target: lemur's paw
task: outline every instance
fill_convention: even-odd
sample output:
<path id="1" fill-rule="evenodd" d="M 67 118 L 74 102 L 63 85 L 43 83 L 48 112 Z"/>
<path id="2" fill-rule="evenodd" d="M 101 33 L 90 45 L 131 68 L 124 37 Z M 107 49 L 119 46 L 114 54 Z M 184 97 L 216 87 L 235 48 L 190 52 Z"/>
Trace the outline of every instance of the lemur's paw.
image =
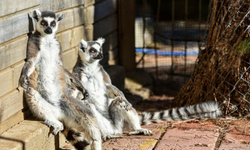
<path id="1" fill-rule="evenodd" d="M 147 129 L 142 128 L 137 130 L 136 130 L 128 133 L 128 135 L 149 135 L 147 136 L 152 135 L 153 135 L 152 131 Z"/>
<path id="2" fill-rule="evenodd" d="M 107 136 L 102 138 L 104 142 L 108 140 L 113 139 L 124 138 L 122 136 L 116 135 L 107 135 Z"/>
<path id="3" fill-rule="evenodd" d="M 35 95 L 35 91 L 32 87 L 28 87 L 27 89 L 27 93 L 31 95 Z"/>
<path id="4" fill-rule="evenodd" d="M 113 103 L 111 105 L 118 108 L 122 108 L 125 109 L 126 105 L 124 101 L 122 100 L 120 96 L 117 96 L 119 97 L 115 97 L 117 98 L 111 102 Z"/>
<path id="5" fill-rule="evenodd" d="M 126 102 L 126 104 L 125 108 L 127 111 L 131 109 L 129 108 L 132 108 L 132 105 L 130 103 Z"/>
<path id="6" fill-rule="evenodd" d="M 20 82 L 21 87 L 24 87 L 22 88 L 27 89 L 29 85 L 30 81 L 29 77 L 24 75 L 22 75 L 19 82 Z"/>
<path id="7" fill-rule="evenodd" d="M 117 96 L 114 101 L 113 101 L 111 105 L 112 105 L 118 108 L 123 109 L 127 111 L 133 106 L 128 102 L 129 101 L 124 100 L 122 96 Z"/>
<path id="8" fill-rule="evenodd" d="M 47 120 L 46 119 L 44 123 L 49 127 L 51 127 L 51 125 L 54 129 L 52 132 L 53 135 L 57 135 L 60 130 L 61 132 L 64 128 L 62 123 L 58 121 L 54 121 L 56 122 L 48 120 Z"/>
<path id="9" fill-rule="evenodd" d="M 61 132 L 64 128 L 63 125 L 61 125 L 57 127 L 53 127 L 54 129 L 52 133 L 53 135 L 57 135 L 60 130 Z"/>
<path id="10" fill-rule="evenodd" d="M 94 110 L 95 108 L 96 107 L 92 104 L 88 102 L 84 101 L 83 103 L 91 110 Z"/>
<path id="11" fill-rule="evenodd" d="M 87 90 L 83 90 L 83 98 L 81 98 L 81 100 L 85 100 L 89 98 L 89 92 L 88 94 Z"/>
<path id="12" fill-rule="evenodd" d="M 86 90 L 84 94 L 84 99 L 88 99 L 89 98 L 89 94 Z"/>

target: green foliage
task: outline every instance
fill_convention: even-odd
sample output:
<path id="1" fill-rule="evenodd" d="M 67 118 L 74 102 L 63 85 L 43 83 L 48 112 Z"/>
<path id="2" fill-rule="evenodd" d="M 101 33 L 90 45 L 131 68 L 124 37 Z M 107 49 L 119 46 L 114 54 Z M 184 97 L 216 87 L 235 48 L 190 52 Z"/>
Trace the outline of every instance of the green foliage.
<path id="1" fill-rule="evenodd" d="M 238 45 L 236 49 L 237 50 L 237 54 L 240 55 L 249 54 L 250 52 L 250 38 L 245 38 L 247 39 L 242 40 Z"/>
<path id="2" fill-rule="evenodd" d="M 162 132 L 165 132 L 165 127 L 163 125 L 161 128 Z"/>
<path id="3" fill-rule="evenodd" d="M 242 116 L 240 112 L 239 115 L 240 119 Z"/>

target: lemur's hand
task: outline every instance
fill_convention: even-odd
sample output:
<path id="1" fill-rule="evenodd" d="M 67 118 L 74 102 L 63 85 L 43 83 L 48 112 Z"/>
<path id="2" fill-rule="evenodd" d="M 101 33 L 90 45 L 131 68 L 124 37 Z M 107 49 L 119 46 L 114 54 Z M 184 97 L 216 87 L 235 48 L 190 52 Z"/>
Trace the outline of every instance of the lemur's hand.
<path id="1" fill-rule="evenodd" d="M 111 106 L 111 107 L 115 107 L 126 110 L 126 111 L 130 110 L 130 109 L 132 106 L 128 101 L 121 96 L 118 96 L 112 101 Z"/>
<path id="2" fill-rule="evenodd" d="M 126 106 L 125 105 L 125 110 L 128 110 L 126 111 L 130 110 L 131 106 L 132 108 L 132 104 L 131 104 L 125 99 L 122 100 L 125 102 Z"/>
<path id="3" fill-rule="evenodd" d="M 22 75 L 20 78 L 19 82 L 20 82 L 21 87 L 25 88 L 23 89 L 28 89 L 28 84 L 29 86 L 30 81 L 29 77 L 26 75 Z"/>
<path id="4" fill-rule="evenodd" d="M 83 96 L 84 96 L 82 100 L 85 100 L 89 98 L 89 94 L 85 88 L 83 91 Z"/>
<path id="5" fill-rule="evenodd" d="M 120 99 L 124 102 L 125 106 L 125 109 L 128 111 L 132 106 L 132 105 L 126 98 L 123 93 L 119 96 L 117 96 L 121 98 Z"/>

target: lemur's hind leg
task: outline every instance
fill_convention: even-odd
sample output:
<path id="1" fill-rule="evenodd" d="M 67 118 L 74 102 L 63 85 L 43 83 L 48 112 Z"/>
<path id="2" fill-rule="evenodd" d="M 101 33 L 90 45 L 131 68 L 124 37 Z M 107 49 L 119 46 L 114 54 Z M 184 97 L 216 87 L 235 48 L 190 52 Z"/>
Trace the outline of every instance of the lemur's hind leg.
<path id="1" fill-rule="evenodd" d="M 96 119 L 97 123 L 99 126 L 100 131 L 102 136 L 102 140 L 105 141 L 109 140 L 110 139 L 122 138 L 122 136 L 117 135 L 113 135 L 117 133 L 122 133 L 122 129 L 118 130 L 115 130 L 118 132 L 114 132 L 113 126 L 113 122 L 112 122 L 108 119 L 104 117 L 101 113 L 97 111 L 95 105 L 86 101 L 82 102 L 90 109 Z"/>
<path id="2" fill-rule="evenodd" d="M 38 118 L 45 121 L 43 122 L 49 127 L 51 127 L 51 125 L 54 129 L 52 133 L 55 135 L 60 131 L 64 130 L 63 129 L 63 125 L 58 119 L 59 114 L 60 116 L 60 110 L 52 105 L 42 98 L 40 94 L 37 91 L 30 87 L 28 87 L 28 89 L 26 91 L 26 101 L 32 113 Z"/>
<path id="3" fill-rule="evenodd" d="M 73 134 L 74 140 L 75 138 L 78 142 L 75 144 L 82 144 L 80 145 L 74 145 L 77 146 L 85 146 L 84 150 L 99 150 L 103 148 L 101 147 L 102 143 L 101 134 L 95 119 L 94 116 L 89 108 L 83 103 L 69 94 L 69 90 L 68 88 L 65 92 L 65 96 L 62 100 L 62 105 L 69 106 L 64 108 L 65 115 L 67 115 L 66 119 L 64 122 L 66 127 L 71 127 L 72 123 L 76 125 L 77 126 L 75 132 L 75 134 Z M 77 110 L 73 112 L 72 110 Z M 81 145 L 84 144 L 86 145 Z"/>
<path id="4" fill-rule="evenodd" d="M 88 141 L 89 145 L 87 145 L 85 149 L 88 150 L 88 149 L 91 150 L 101 150 L 102 148 L 102 143 L 101 134 L 99 130 L 99 129 L 96 124 L 92 122 L 89 118 L 82 118 L 80 122 L 82 123 L 81 127 L 84 127 L 84 130 L 80 133 L 84 133 L 81 135 Z"/>
<path id="5" fill-rule="evenodd" d="M 127 135 L 136 135 L 140 134 L 147 135 L 152 135 L 152 131 L 147 129 L 141 128 L 140 123 L 140 121 L 138 115 L 136 111 L 128 101 L 123 99 L 123 97 L 119 96 L 112 101 L 110 106 L 109 109 L 111 116 L 112 119 L 117 127 L 123 127 L 123 121 L 127 121 L 130 126 L 131 127 L 135 130 Z M 130 105 L 126 104 L 129 103 Z"/>
<path id="6" fill-rule="evenodd" d="M 147 135 L 151 135 L 153 134 L 151 130 L 143 128 L 141 128 L 140 121 L 140 120 L 136 111 L 132 106 L 128 111 L 125 111 L 123 110 L 124 115 L 125 119 L 134 130 L 134 131 L 128 133 L 128 135 L 140 135 L 138 134 Z"/>

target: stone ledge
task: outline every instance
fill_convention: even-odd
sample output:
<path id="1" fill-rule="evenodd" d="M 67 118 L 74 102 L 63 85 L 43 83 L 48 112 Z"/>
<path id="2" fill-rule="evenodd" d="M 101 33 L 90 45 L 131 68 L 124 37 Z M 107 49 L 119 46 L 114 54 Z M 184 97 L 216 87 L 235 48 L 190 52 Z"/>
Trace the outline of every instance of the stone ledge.
<path id="1" fill-rule="evenodd" d="M 59 145 L 59 137 L 55 136 L 50 133 L 50 128 L 49 128 L 44 124 L 40 121 L 29 120 L 25 120 L 21 122 L 0 135 L 0 140 L 1 150 L 23 150 L 23 149 L 27 150 L 42 149 L 46 149 L 51 150 L 58 149 Z"/>

